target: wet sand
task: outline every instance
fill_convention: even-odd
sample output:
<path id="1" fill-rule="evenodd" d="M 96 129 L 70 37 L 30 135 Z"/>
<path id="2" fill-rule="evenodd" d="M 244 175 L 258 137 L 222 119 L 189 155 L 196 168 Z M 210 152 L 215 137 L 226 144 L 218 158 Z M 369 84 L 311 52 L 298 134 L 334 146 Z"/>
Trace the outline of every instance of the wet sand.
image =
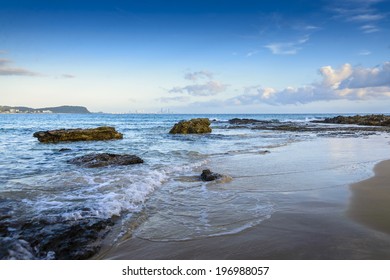
<path id="1" fill-rule="evenodd" d="M 291 160 L 278 162 L 286 165 L 285 170 L 290 166 L 297 166 L 303 162 L 311 162 L 312 171 L 288 174 L 278 177 L 278 182 L 274 177 L 267 187 L 267 177 L 255 177 L 251 182 L 246 178 L 235 178 L 229 188 L 254 185 L 257 180 L 267 189 L 276 191 L 267 194 L 277 207 L 270 218 L 253 227 L 235 234 L 200 238 L 182 241 L 160 241 L 144 239 L 141 235 L 136 234 L 101 251 L 94 259 L 165 259 L 201 259 L 205 260 L 218 259 L 270 259 L 328 260 L 359 259 L 363 260 L 374 259 L 390 259 L 390 168 L 390 160 L 384 161 L 375 166 L 375 176 L 366 180 L 351 185 L 351 180 L 344 184 L 351 175 L 348 173 L 359 174 L 370 170 L 349 168 L 336 169 L 328 167 L 325 171 L 320 168 L 322 162 L 342 162 L 347 156 L 356 155 L 361 161 L 366 151 L 366 143 L 360 139 L 362 146 L 346 145 L 359 143 L 341 139 L 329 139 L 320 143 L 331 143 L 320 147 L 330 147 L 329 152 L 321 150 L 321 153 L 313 154 L 318 142 L 299 143 L 287 149 Z M 224 162 L 225 166 L 224 174 L 232 174 L 235 167 L 236 173 L 242 170 L 256 175 L 258 162 L 262 160 L 251 155 L 246 158 L 237 158 L 237 162 Z M 278 186 L 294 182 L 294 188 L 301 191 L 277 190 Z M 327 160 L 319 161 L 319 156 L 333 155 Z M 222 162 L 218 162 L 212 169 L 222 166 Z M 239 170 L 236 163 L 245 163 Z M 311 153 L 301 153 L 307 150 Z M 281 158 L 285 154 L 280 152 Z"/>
<path id="2" fill-rule="evenodd" d="M 374 229 L 385 232 L 390 234 L 390 160 L 378 163 L 374 168 L 375 176 L 363 181 L 353 184 L 351 187 L 352 194 L 350 206 L 348 213 L 349 216 L 356 221 Z"/>
<path id="3" fill-rule="evenodd" d="M 201 259 L 209 260 L 214 259 L 274 259 L 278 260 L 293 259 L 390 259 L 390 253 L 388 249 L 389 238 L 387 234 L 376 233 L 357 226 L 352 223 L 345 223 L 344 219 L 323 213 L 322 215 L 277 213 L 271 219 L 256 227 L 237 234 L 180 242 L 154 242 L 137 238 L 131 238 L 119 244 L 107 252 L 96 257 L 103 259 Z"/>
<path id="4" fill-rule="evenodd" d="M 294 202 L 289 206 L 274 213 L 271 218 L 254 227 L 236 234 L 185 241 L 167 242 L 145 240 L 136 237 L 132 237 L 117 244 L 108 250 L 100 253 L 96 258 L 103 259 L 258 259 L 390 259 L 390 218 L 390 160 L 378 164 L 375 168 L 375 176 L 367 180 L 354 184 L 350 187 L 327 189 L 315 193 L 307 194 Z M 340 198 L 340 192 L 343 199 L 333 199 L 335 195 Z"/>

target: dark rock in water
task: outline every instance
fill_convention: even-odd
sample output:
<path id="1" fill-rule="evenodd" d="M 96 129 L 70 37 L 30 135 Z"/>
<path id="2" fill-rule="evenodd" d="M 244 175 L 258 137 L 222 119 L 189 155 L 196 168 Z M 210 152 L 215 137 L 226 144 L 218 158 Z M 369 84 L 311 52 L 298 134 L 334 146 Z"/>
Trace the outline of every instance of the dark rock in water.
<path id="1" fill-rule="evenodd" d="M 84 167 L 91 168 L 102 167 L 112 165 L 127 165 L 143 163 L 144 161 L 136 155 L 122 155 L 106 153 L 98 154 L 92 153 L 69 160 L 68 163 L 79 165 Z"/>
<path id="2" fill-rule="evenodd" d="M 102 239 L 107 234 L 114 222 L 110 219 L 98 219 L 90 218 L 90 219 L 75 221 L 70 221 L 59 223 L 55 223 L 51 224 L 44 221 L 27 222 L 23 227 L 20 236 L 34 249 L 33 253 L 37 259 L 44 259 L 51 254 L 53 259 L 66 259 L 70 260 L 81 259 L 88 259 L 98 252 L 100 245 L 98 245 Z"/>
<path id="3" fill-rule="evenodd" d="M 62 148 L 57 151 L 62 152 L 67 152 L 72 150 L 69 148 Z"/>
<path id="4" fill-rule="evenodd" d="M 101 140 L 122 139 L 123 135 L 115 130 L 115 128 L 111 127 L 97 127 L 99 128 L 85 129 L 65 129 L 46 131 L 40 131 L 33 134 L 33 136 L 37 138 L 40 142 L 49 143 L 55 143 L 63 141 L 96 141 Z"/>
<path id="5" fill-rule="evenodd" d="M 239 125 L 246 124 L 251 124 L 264 123 L 268 121 L 264 121 L 253 119 L 249 119 L 243 118 L 245 119 L 236 118 L 232 118 L 234 119 L 229 120 L 229 124 L 241 124 Z"/>
<path id="6" fill-rule="evenodd" d="M 195 118 L 197 119 L 193 119 L 186 121 L 181 121 L 173 126 L 169 133 L 172 134 L 196 134 L 209 133 L 213 131 L 210 127 L 210 122 L 208 118 Z"/>
<path id="7" fill-rule="evenodd" d="M 312 122 L 317 123 L 321 123 L 342 124 L 353 124 L 357 125 L 376 126 L 390 126 L 390 116 L 389 116 L 381 114 L 379 115 L 368 115 L 362 116 L 358 115 L 352 116 L 339 116 L 331 118 L 326 118 L 326 119 L 321 121 L 321 120 L 312 121 Z"/>
<path id="8" fill-rule="evenodd" d="M 201 175 L 200 176 L 201 180 L 206 181 L 213 181 L 219 179 L 220 179 L 224 176 L 223 175 L 216 173 L 212 172 L 208 169 L 204 169 L 206 170 L 203 170 Z"/>

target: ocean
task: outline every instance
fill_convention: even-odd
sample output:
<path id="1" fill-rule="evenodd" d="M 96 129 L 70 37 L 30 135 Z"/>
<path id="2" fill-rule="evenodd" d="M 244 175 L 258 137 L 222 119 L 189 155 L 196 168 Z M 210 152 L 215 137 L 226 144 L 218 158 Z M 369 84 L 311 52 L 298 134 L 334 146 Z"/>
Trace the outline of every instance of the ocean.
<path id="1" fill-rule="evenodd" d="M 328 199 L 336 201 L 347 200 L 349 195 L 348 185 L 372 176 L 372 168 L 377 162 L 390 158 L 389 135 L 383 132 L 342 132 L 342 125 L 339 131 L 328 131 L 329 125 L 313 124 L 309 121 L 335 116 L 330 114 L 223 115 L 127 114 L 0 114 L 0 259 L 80 259 L 89 258 L 123 240 L 132 237 L 161 242 L 181 241 L 235 234 L 260 224 L 282 209 L 286 210 L 304 197 L 326 193 Z M 123 140 L 79 142 L 66 142 L 54 144 L 41 143 L 31 136 L 37 131 L 65 128 L 91 128 L 99 126 L 112 126 L 124 135 Z M 103 152 L 137 155 L 144 160 L 143 164 L 94 168 L 85 168 L 70 164 L 66 161 L 82 155 Z M 172 135 L 167 132 L 177 121 L 204 116 L 212 120 L 213 133 L 201 135 Z M 229 123 L 232 118 L 247 118 L 267 121 L 271 124 L 297 123 L 302 130 L 256 129 L 250 125 L 236 126 Z M 200 172 L 208 168 L 225 176 L 223 180 L 208 182 L 199 181 Z M 315 130 L 305 130 L 305 126 L 315 126 Z"/>

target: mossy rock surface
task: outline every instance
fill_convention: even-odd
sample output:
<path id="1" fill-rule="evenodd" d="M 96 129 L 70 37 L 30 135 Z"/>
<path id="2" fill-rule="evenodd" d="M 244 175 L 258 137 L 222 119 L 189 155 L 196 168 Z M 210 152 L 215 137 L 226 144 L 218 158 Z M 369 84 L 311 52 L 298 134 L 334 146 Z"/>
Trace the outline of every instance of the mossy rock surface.
<path id="1" fill-rule="evenodd" d="M 38 138 L 39 141 L 45 143 L 53 143 L 69 141 L 73 142 L 74 141 L 96 141 L 118 139 L 122 139 L 124 135 L 116 131 L 114 127 L 104 127 L 100 127 L 88 129 L 63 129 L 47 131 L 40 131 L 33 134 L 34 137 Z"/>
<path id="2" fill-rule="evenodd" d="M 207 118 L 195 118 L 197 119 L 193 119 L 185 121 L 179 121 L 181 122 L 175 124 L 169 133 L 172 134 L 198 134 L 209 133 L 213 131 L 210 127 L 210 120 Z"/>

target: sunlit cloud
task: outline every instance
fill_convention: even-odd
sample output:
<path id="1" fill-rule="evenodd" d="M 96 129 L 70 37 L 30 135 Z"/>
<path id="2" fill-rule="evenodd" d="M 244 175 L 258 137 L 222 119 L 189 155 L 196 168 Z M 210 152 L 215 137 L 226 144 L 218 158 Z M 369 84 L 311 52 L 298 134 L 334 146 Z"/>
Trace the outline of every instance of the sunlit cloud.
<path id="1" fill-rule="evenodd" d="M 270 87 L 266 88 L 260 87 L 256 88 L 245 89 L 245 93 L 225 101 L 225 104 L 234 105 L 242 105 L 265 104 L 277 105 L 296 104 L 305 104 L 318 101 L 327 101 L 344 99 L 351 100 L 366 100 L 388 98 L 390 97 L 390 62 L 386 62 L 381 65 L 371 68 L 353 67 L 349 64 L 344 64 L 338 69 L 328 66 L 320 67 L 319 72 L 322 79 L 318 82 L 299 87 L 287 87 L 281 90 L 278 90 Z"/>

